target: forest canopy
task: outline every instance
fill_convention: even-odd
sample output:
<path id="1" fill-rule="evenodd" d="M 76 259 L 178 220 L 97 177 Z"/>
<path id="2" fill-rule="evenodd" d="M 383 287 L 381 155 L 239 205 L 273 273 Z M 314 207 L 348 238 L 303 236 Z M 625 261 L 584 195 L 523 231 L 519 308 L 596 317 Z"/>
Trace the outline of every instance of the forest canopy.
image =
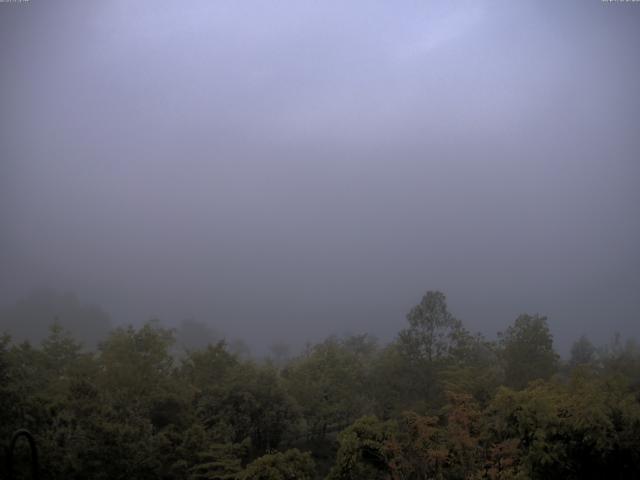
<path id="1" fill-rule="evenodd" d="M 293 356 L 282 343 L 265 359 L 254 359 L 191 322 L 174 331 L 152 321 L 140 327 L 112 327 L 96 348 L 85 348 L 85 330 L 74 328 L 84 320 L 95 325 L 109 325 L 99 310 L 80 307 L 74 298 L 58 299 L 76 323 L 53 322 L 41 341 L 15 340 L 5 334 L 0 342 L 0 438 L 7 442 L 13 431 L 25 427 L 36 437 L 42 479 L 263 479 L 529 479 L 640 478 L 640 348 L 636 343 L 615 337 L 609 345 L 595 346 L 584 336 L 575 341 L 568 360 L 562 360 L 554 349 L 548 322 L 544 316 L 522 314 L 494 340 L 470 332 L 449 310 L 444 293 L 429 290 L 407 316 L 407 325 L 385 346 L 368 334 L 328 338 Z M 15 470 L 28 472 L 26 449 L 20 449 Z M 175 348 L 189 336 L 202 338 L 195 346 Z M 56 303 L 43 296 L 40 304 Z"/>

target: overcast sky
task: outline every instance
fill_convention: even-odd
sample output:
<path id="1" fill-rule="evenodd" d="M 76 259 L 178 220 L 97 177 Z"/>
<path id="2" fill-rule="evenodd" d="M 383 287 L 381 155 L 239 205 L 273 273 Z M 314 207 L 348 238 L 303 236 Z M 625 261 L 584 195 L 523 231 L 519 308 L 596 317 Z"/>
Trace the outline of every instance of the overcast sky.
<path id="1" fill-rule="evenodd" d="M 117 324 L 158 317 L 170 324 L 189 317 L 208 322 L 232 337 L 242 337 L 258 350 L 278 339 L 298 342 L 337 333 L 367 331 L 388 340 L 405 324 L 405 314 L 429 288 L 446 292 L 451 310 L 471 329 L 492 336 L 524 312 L 546 314 L 562 350 L 583 332 L 601 343 L 616 331 L 640 337 L 640 3 L 604 3 L 599 0 L 563 1 L 261 1 L 34 0 L 0 5 L 0 303 L 11 303 L 38 286 L 76 292 L 81 299 L 104 306 Z"/>

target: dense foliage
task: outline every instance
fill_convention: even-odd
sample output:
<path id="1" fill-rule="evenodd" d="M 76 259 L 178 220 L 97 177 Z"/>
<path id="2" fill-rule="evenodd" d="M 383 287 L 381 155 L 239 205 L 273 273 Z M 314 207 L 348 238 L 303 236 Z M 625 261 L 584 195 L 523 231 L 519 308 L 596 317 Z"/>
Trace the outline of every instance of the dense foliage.
<path id="1" fill-rule="evenodd" d="M 222 341 L 177 354 L 175 333 L 152 321 L 139 328 L 115 328 L 96 350 L 86 349 L 57 323 L 39 345 L 12 342 L 7 335 L 0 340 L 0 438 L 7 439 L 17 428 L 27 428 L 37 437 L 44 479 L 134 479 L 197 480 L 231 479 L 272 480 L 295 479 L 531 479 L 640 478 L 640 348 L 633 342 L 622 343 L 618 337 L 608 346 L 596 349 L 584 336 L 576 342 L 566 363 L 557 356 L 545 317 L 522 315 L 493 342 L 469 333 L 449 311 L 443 293 L 429 291 L 408 316 L 408 325 L 391 344 L 381 346 L 368 335 L 330 338 L 289 359 L 283 354 L 263 362 L 245 358 Z"/>

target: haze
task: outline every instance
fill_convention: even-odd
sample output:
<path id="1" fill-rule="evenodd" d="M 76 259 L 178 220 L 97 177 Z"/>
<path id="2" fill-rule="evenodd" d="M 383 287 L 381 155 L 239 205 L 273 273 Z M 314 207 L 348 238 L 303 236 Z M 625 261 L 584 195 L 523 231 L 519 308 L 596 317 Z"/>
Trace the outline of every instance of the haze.
<path id="1" fill-rule="evenodd" d="M 154 316 L 171 325 L 188 318 L 202 321 L 260 351 L 279 339 L 298 344 L 334 333 L 371 332 L 386 340 L 404 326 L 406 314 L 430 288 L 446 292 L 451 310 L 472 330 L 494 335 L 523 312 L 546 314 L 561 352 L 583 332 L 599 343 L 616 331 L 636 338 L 640 333 L 640 188 L 640 94 L 640 9 L 636 3 L 578 2 L 407 2 L 67 1 L 0 3 L 0 304 L 11 304 L 41 286 L 76 292 L 81 300 L 102 306 L 116 324 L 142 322 Z"/>

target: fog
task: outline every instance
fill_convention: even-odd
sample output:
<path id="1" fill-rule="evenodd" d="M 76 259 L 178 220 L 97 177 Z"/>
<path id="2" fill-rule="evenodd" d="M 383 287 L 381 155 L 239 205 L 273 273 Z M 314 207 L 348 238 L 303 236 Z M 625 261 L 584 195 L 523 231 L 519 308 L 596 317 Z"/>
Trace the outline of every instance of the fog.
<path id="1" fill-rule="evenodd" d="M 640 187 L 640 94 L 640 9 L 636 3 L 580 2 L 404 2 L 70 1 L 0 3 L 0 304 L 9 305 L 42 287 L 75 292 L 81 300 L 101 306 L 116 324 L 141 323 L 154 316 L 169 324 L 195 318 L 259 351 L 280 340 L 298 344 L 334 333 L 369 332 L 388 340 L 404 325 L 406 314 L 429 288 L 445 291 L 452 312 L 471 329 L 492 336 L 524 312 L 547 315 L 560 352 L 583 333 L 600 343 L 617 331 L 627 336 L 640 336 Z"/>

